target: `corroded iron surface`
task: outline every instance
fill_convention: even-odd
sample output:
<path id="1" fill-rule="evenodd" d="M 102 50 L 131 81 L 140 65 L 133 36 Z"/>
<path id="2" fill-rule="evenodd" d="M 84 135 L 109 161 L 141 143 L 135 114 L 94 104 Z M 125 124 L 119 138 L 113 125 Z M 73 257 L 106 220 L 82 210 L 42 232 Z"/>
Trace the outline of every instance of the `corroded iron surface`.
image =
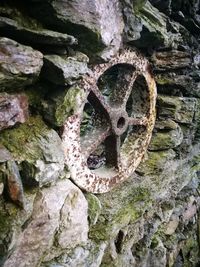
<path id="1" fill-rule="evenodd" d="M 84 76 L 79 84 L 80 90 L 80 94 L 76 96 L 76 107 L 73 115 L 68 117 L 65 123 L 62 137 L 66 163 L 71 173 L 71 177 L 78 186 L 87 191 L 95 193 L 102 193 L 110 191 L 112 188 L 126 180 L 133 173 L 140 162 L 149 144 L 154 126 L 155 120 L 156 85 L 147 60 L 136 52 L 126 50 L 107 63 L 96 65 L 92 67 L 92 74 Z M 84 126 L 85 118 L 88 118 L 87 126 Z"/>

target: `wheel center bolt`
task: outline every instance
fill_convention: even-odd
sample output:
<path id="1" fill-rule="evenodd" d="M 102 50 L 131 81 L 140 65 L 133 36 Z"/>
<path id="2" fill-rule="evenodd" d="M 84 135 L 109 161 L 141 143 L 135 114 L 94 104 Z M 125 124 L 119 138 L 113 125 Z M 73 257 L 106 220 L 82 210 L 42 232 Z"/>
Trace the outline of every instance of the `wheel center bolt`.
<path id="1" fill-rule="evenodd" d="M 114 110 L 112 111 L 110 119 L 111 119 L 112 131 L 115 135 L 121 135 L 126 131 L 128 124 L 128 115 L 125 111 L 121 110 L 117 109 L 119 110 Z"/>

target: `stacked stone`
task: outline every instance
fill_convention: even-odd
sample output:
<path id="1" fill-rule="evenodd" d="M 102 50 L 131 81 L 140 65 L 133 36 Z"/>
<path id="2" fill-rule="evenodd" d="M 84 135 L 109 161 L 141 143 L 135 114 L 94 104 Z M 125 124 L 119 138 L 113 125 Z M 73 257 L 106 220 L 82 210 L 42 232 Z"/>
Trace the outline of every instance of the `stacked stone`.
<path id="1" fill-rule="evenodd" d="M 135 267 L 196 266 L 199 262 L 199 234 L 200 220 L 198 214 L 200 204 L 199 191 L 200 156 L 200 63 L 199 48 L 200 7 L 199 0 L 172 0 L 168 1 L 150 0 L 117 0 L 89 1 L 46 0 L 4 1 L 0 2 L 0 198 L 0 265 L 7 267 L 56 267 L 98 266 Z M 69 172 L 65 166 L 59 129 L 72 111 L 76 82 L 85 74 L 89 73 L 88 62 L 96 63 L 107 61 L 121 49 L 128 46 L 139 49 L 151 62 L 158 88 L 157 109 L 157 119 L 152 139 L 144 160 L 129 180 L 108 194 L 96 195 L 83 192 L 71 182 Z"/>

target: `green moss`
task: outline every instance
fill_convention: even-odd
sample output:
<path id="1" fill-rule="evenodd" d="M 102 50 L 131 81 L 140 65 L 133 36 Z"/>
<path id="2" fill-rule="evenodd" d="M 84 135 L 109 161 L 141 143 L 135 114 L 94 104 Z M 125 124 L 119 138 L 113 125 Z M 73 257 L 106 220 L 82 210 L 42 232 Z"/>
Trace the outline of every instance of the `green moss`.
<path id="1" fill-rule="evenodd" d="M 102 216 L 101 217 L 98 224 L 90 228 L 89 236 L 90 238 L 96 240 L 94 241 L 107 240 L 115 236 L 119 229 L 120 229 L 125 225 L 127 225 L 130 221 L 134 221 L 139 218 L 140 215 L 138 211 L 133 209 L 135 208 L 131 205 L 131 204 L 127 206 L 118 211 L 113 217 L 109 219 Z"/>
<path id="2" fill-rule="evenodd" d="M 147 1 L 148 0 L 134 0 L 132 1 L 133 3 L 133 8 L 135 12 L 136 12 L 142 9 L 145 4 Z"/>
<path id="3" fill-rule="evenodd" d="M 162 85 L 167 85 L 172 83 L 172 80 L 169 78 L 156 76 L 156 80 L 157 84 Z"/>
<path id="4" fill-rule="evenodd" d="M 101 210 L 102 206 L 101 208 L 101 203 L 97 197 L 95 195 L 91 194 L 86 194 L 86 198 L 88 202 L 88 216 L 90 224 L 91 225 L 95 225 L 100 214 Z"/>
<path id="5" fill-rule="evenodd" d="M 78 112 L 85 97 L 85 94 L 83 90 L 78 87 L 71 87 L 67 92 L 65 96 L 60 100 L 55 112 L 55 117 L 58 125 L 63 125 L 64 120 L 68 117 Z"/>
<path id="6" fill-rule="evenodd" d="M 153 175 L 160 174 L 162 172 L 165 166 L 168 161 L 174 159 L 176 154 L 175 153 L 172 149 L 164 151 L 148 152 L 148 158 L 145 160 L 138 166 L 137 171 L 141 175 L 146 175 L 155 174 Z"/>
<path id="7" fill-rule="evenodd" d="M 47 127 L 39 116 L 35 116 L 37 117 L 31 117 L 23 124 L 21 124 L 11 129 L 7 129 L 2 132 L 0 138 L 0 143 L 2 143 L 12 154 L 14 158 L 18 161 L 20 161 L 29 157 L 33 159 L 38 159 L 40 154 L 39 150 L 36 151 L 34 148 L 33 142 L 38 140 L 37 139 L 49 129 Z"/>
<path id="8" fill-rule="evenodd" d="M 149 189 L 138 187 L 130 191 L 128 197 L 123 198 L 123 192 L 121 198 L 117 196 L 119 192 L 114 192 L 116 199 L 111 200 L 110 198 L 103 201 L 102 206 L 102 214 L 99 216 L 97 224 L 90 227 L 90 231 L 89 234 L 90 238 L 96 241 L 105 240 L 109 240 L 114 237 L 115 237 L 119 230 L 129 223 L 134 223 L 137 219 L 141 217 L 144 211 L 146 206 L 150 205 L 151 202 Z"/>
<path id="9" fill-rule="evenodd" d="M 199 253 L 199 245 L 196 236 L 192 236 L 186 240 L 185 244 L 182 249 L 182 250 L 184 261 L 183 267 L 199 266 L 198 263 L 200 262 Z"/>
<path id="10" fill-rule="evenodd" d="M 154 236 L 151 241 L 151 249 L 154 249 L 158 246 L 159 242 L 156 236 Z"/>

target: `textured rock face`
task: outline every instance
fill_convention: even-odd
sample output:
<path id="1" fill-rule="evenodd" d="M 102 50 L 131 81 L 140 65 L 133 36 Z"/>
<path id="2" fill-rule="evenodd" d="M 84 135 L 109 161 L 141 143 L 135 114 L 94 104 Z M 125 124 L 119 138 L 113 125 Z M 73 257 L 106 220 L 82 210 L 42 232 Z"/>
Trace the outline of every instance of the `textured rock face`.
<path id="1" fill-rule="evenodd" d="M 0 80 L 1 90 L 18 88 L 22 88 L 26 85 L 33 83 L 39 75 L 41 68 L 43 64 L 43 55 L 38 51 L 33 50 L 31 47 L 24 46 L 10 39 L 6 38 L 0 38 L 0 52 L 1 50 L 0 57 L 1 71 Z"/>
<path id="2" fill-rule="evenodd" d="M 9 18 L 5 17 L 0 17 L 0 27 L 2 34 L 9 36 L 11 38 L 15 38 L 19 41 L 24 41 L 34 46 L 34 45 L 49 46 L 57 46 L 66 47 L 69 45 L 73 45 L 77 44 L 77 40 L 72 36 L 62 33 L 55 32 L 50 30 L 44 29 L 32 29 L 25 25 L 19 23 L 19 22 Z M 19 15 L 22 16 L 22 14 Z"/>
<path id="3" fill-rule="evenodd" d="M 99 1 L 91 1 L 87 0 L 81 1 L 74 0 L 72 1 L 41 1 L 31 6 L 34 8 L 32 9 L 34 16 L 39 18 L 40 20 L 48 25 L 58 29 L 61 27 L 63 31 L 67 30 L 68 31 L 79 39 L 80 46 L 85 50 L 93 52 L 102 50 L 102 48 L 106 48 L 102 56 L 107 58 L 114 54 L 118 51 L 122 38 L 123 24 L 122 14 L 120 11 L 120 4 L 118 0 L 111 1 L 107 0 Z M 45 12 L 45 17 L 43 12 Z"/>
<path id="4" fill-rule="evenodd" d="M 178 267 L 197 267 L 200 263 L 199 252 L 200 206 L 199 185 L 200 171 L 200 51 L 199 38 L 200 28 L 200 0 L 178 0 L 117 0 L 89 1 L 47 0 L 11 1 L 1 0 L 0 5 L 0 61 L 0 234 L 0 265 L 6 267 Z M 99 64 L 113 56 L 114 60 L 119 49 L 128 49 L 141 53 L 149 60 L 157 85 L 156 121 L 150 144 L 142 161 L 132 176 L 125 182 L 107 194 L 90 194 L 80 189 L 70 180 L 71 174 L 66 164 L 61 137 L 65 120 L 74 116 L 77 110 L 81 110 L 82 116 L 80 136 L 96 128 L 100 119 L 107 121 L 107 114 L 95 97 L 90 94 L 86 103 L 86 96 L 81 79 L 100 69 Z M 118 92 L 125 94 L 122 88 L 129 78 L 130 65 L 124 68 L 120 64 L 105 72 L 98 80 L 100 92 L 106 100 L 104 104 L 117 100 Z M 126 113 L 135 118 L 145 115 L 148 110 L 149 99 L 144 79 L 137 79 L 134 84 L 131 96 L 127 98 Z M 92 172 L 101 171 L 105 166 L 104 143 L 91 154 L 87 160 Z M 134 138 L 135 131 L 143 132 L 145 128 L 145 125 L 131 126 L 127 131 Z M 95 142 L 100 137 L 95 134 L 90 139 Z M 82 144 L 81 149 L 84 153 L 88 148 Z M 123 117 L 119 122 L 119 127 L 123 126 Z M 127 136 L 125 131 L 121 141 Z M 106 176 L 108 171 L 103 169 Z"/>
<path id="5" fill-rule="evenodd" d="M 89 72 L 86 62 L 82 62 L 78 61 L 74 58 L 69 58 L 63 57 L 56 55 L 45 55 L 44 60 L 43 72 L 42 72 L 44 77 L 50 81 L 58 85 L 68 85 L 75 83 L 76 80 L 80 79 L 81 76 Z"/>
<path id="6" fill-rule="evenodd" d="M 24 123 L 28 117 L 28 100 L 26 96 L 18 94 L 19 95 L 9 95 L 5 93 L 1 93 L 3 94 L 0 94 L 0 130 L 10 127 L 16 124 L 17 122 Z"/>
<path id="7" fill-rule="evenodd" d="M 35 198 L 33 209 L 32 217 L 25 230 L 19 235 L 15 250 L 15 247 L 9 258 L 4 265 L 9 267 L 14 266 L 24 267 L 25 266 L 37 266 L 43 255 L 47 255 L 46 258 L 51 258 L 59 255 L 60 251 L 55 254 L 51 251 L 55 236 L 57 236 L 58 245 L 56 245 L 56 249 L 72 248 L 78 245 L 84 244 L 86 242 L 88 229 L 87 220 L 87 203 L 81 191 L 77 188 L 68 180 L 58 182 L 57 185 L 50 188 L 39 191 Z"/>

